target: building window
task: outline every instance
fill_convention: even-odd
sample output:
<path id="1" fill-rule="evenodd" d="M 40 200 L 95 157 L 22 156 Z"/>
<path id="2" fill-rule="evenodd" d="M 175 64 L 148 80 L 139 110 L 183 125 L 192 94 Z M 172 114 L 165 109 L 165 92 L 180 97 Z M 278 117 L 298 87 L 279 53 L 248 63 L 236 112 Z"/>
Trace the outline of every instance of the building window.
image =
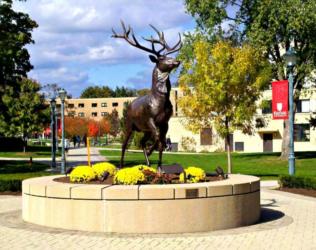
<path id="1" fill-rule="evenodd" d="M 69 112 L 68 112 L 67 116 L 70 117 L 74 117 L 75 115 L 75 111 L 71 111 Z"/>
<path id="2" fill-rule="evenodd" d="M 101 107 L 107 107 L 107 103 L 101 103 Z"/>
<path id="3" fill-rule="evenodd" d="M 101 112 L 101 116 L 103 116 L 103 117 L 108 115 L 108 112 Z"/>
<path id="4" fill-rule="evenodd" d="M 262 109 L 262 114 L 271 114 L 272 112 L 272 101 L 270 100 L 264 100 L 262 103 L 263 108 Z"/>
<path id="5" fill-rule="evenodd" d="M 80 108 L 84 108 L 84 103 L 79 103 L 78 106 Z"/>
<path id="6" fill-rule="evenodd" d="M 70 103 L 69 105 L 68 103 L 68 108 L 72 108 L 70 109 L 74 108 L 74 104 Z"/>
<path id="7" fill-rule="evenodd" d="M 97 117 L 97 112 L 93 112 L 91 113 L 92 117 Z"/>
<path id="8" fill-rule="evenodd" d="M 299 113 L 306 113 L 310 112 L 310 100 L 298 100 L 296 104 L 297 106 L 296 112 L 297 111 Z"/>
<path id="9" fill-rule="evenodd" d="M 200 133 L 200 144 L 203 145 L 212 145 L 212 129 L 210 128 L 203 128 Z"/>
<path id="10" fill-rule="evenodd" d="M 235 151 L 244 151 L 244 142 L 235 142 Z"/>
<path id="11" fill-rule="evenodd" d="M 112 107 L 118 107 L 118 103 L 117 102 L 113 102 L 115 103 L 112 103 Z"/>
<path id="12" fill-rule="evenodd" d="M 85 116 L 84 112 L 79 112 L 78 115 L 80 117 L 84 117 Z"/>
<path id="13" fill-rule="evenodd" d="M 310 140 L 310 125 L 308 124 L 294 124 L 294 141 L 299 142 L 311 141 Z"/>
<path id="14" fill-rule="evenodd" d="M 56 104 L 56 108 L 60 109 L 61 108 L 61 104 Z"/>
<path id="15" fill-rule="evenodd" d="M 97 103 L 92 103 L 92 105 L 90 105 L 94 108 L 97 107 Z"/>

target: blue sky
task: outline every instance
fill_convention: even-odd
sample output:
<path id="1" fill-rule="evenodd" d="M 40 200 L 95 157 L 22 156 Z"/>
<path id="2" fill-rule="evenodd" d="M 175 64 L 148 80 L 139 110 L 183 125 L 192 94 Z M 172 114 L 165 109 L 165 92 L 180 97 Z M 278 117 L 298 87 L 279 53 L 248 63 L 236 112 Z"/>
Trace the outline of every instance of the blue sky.
<path id="1" fill-rule="evenodd" d="M 141 40 L 141 36 L 149 36 L 155 33 L 147 24 L 152 24 L 165 32 L 166 39 L 171 45 L 177 41 L 177 34 L 194 29 L 194 21 L 185 11 L 183 0 L 166 0 L 162 1 L 152 0 L 95 0 L 91 1 L 83 0 L 29 0 L 25 2 L 16 2 L 14 8 L 27 13 L 40 25 L 32 34 L 36 44 L 28 46 L 34 68 L 28 75 L 43 84 L 55 83 L 64 88 L 75 97 L 79 96 L 81 92 L 85 87 L 93 85 L 107 85 L 113 88 L 117 86 L 124 86 L 132 88 L 142 88 L 151 86 L 151 74 L 153 66 L 148 57 L 147 53 L 128 45 L 126 41 L 118 39 L 111 38 L 111 28 L 113 27 L 117 32 L 121 31 L 120 23 L 121 19 L 132 26 L 137 37 Z"/>

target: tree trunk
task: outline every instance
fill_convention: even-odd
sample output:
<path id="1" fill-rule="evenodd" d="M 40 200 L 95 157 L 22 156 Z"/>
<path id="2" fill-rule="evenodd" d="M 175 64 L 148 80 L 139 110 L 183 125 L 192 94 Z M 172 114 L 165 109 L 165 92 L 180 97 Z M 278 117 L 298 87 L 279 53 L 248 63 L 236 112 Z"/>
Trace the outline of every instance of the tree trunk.
<path id="1" fill-rule="evenodd" d="M 227 117 L 226 116 L 225 121 L 226 135 L 225 139 L 227 152 L 227 170 L 228 174 L 231 174 L 232 172 L 232 164 L 231 153 L 231 149 L 229 129 L 229 121 Z"/>
<path id="2" fill-rule="evenodd" d="M 23 153 L 26 153 L 27 141 L 27 140 L 24 136 L 23 138 Z"/>
<path id="3" fill-rule="evenodd" d="M 283 132 L 282 145 L 280 159 L 285 160 L 287 160 L 289 156 L 289 145 L 290 141 L 289 126 L 289 120 L 284 120 L 284 128 Z M 295 122 L 296 105 L 296 101 L 299 99 L 297 98 L 293 98 L 293 119 Z M 294 129 L 293 132 L 294 134 Z"/>
<path id="4" fill-rule="evenodd" d="M 230 134 L 226 135 L 226 139 L 227 153 L 227 170 L 228 174 L 231 174 L 232 172 L 232 166 L 231 151 L 230 139 L 229 135 Z"/>
<path id="5" fill-rule="evenodd" d="M 284 128 L 282 141 L 282 145 L 280 159 L 284 160 L 288 159 L 289 153 L 289 144 L 290 140 L 289 129 L 289 122 L 290 121 L 286 120 L 284 122 Z"/>

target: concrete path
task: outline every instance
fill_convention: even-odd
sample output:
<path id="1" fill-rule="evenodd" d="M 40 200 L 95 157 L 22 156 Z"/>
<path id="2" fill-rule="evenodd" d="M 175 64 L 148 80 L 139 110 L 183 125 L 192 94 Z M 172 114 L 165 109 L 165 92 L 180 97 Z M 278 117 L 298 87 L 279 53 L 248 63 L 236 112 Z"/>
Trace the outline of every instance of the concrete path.
<path id="1" fill-rule="evenodd" d="M 67 153 L 66 156 L 67 167 L 79 165 L 83 164 L 86 165 L 87 163 L 87 149 L 86 147 L 82 147 L 80 148 L 70 148 Z M 92 147 L 90 150 L 91 162 L 93 163 L 105 161 L 108 160 L 103 156 L 99 154 L 99 149 L 97 148 Z M 33 162 L 34 161 L 45 163 L 48 165 L 52 164 L 51 163 L 51 158 L 33 158 Z M 8 160 L 25 161 L 29 161 L 29 158 L 18 158 L 4 157 L 0 157 L 0 160 Z M 60 166 L 60 163 L 61 157 L 57 157 L 56 159 L 57 163 L 57 166 Z"/>
<path id="2" fill-rule="evenodd" d="M 21 197 L 11 196 L 0 196 L 0 249 L 112 249 L 140 249 L 144 250 L 151 249 L 170 249 L 174 250 L 179 249 L 218 249 L 222 250 L 227 249 L 283 249 L 316 249 L 316 199 L 272 190 L 264 188 L 261 193 L 262 217 L 260 222 L 256 225 L 226 230 L 211 232 L 190 234 L 158 235 L 133 235 L 111 234 L 94 233 L 74 231 L 69 231 L 38 226 L 23 222 L 21 218 Z"/>

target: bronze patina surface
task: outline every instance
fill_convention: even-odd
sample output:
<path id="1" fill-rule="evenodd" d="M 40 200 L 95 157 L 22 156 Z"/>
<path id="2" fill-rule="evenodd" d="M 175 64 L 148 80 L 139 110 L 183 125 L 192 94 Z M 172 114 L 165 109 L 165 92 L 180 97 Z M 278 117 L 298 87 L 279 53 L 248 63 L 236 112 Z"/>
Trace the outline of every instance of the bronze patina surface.
<path id="1" fill-rule="evenodd" d="M 120 167 L 123 167 L 124 163 L 124 155 L 130 138 L 134 131 L 143 132 L 144 134 L 141 143 L 147 165 L 150 165 L 148 157 L 158 146 L 159 156 L 158 166 L 160 166 L 162 162 L 162 153 L 166 145 L 166 136 L 168 129 L 168 122 L 173 112 L 173 108 L 170 99 L 171 84 L 169 79 L 169 75 L 171 71 L 179 66 L 180 62 L 174 58 L 166 56 L 172 53 L 177 52 L 182 46 L 180 33 L 179 36 L 179 40 L 173 47 L 169 47 L 164 37 L 164 33 L 157 30 L 154 26 L 150 25 L 158 35 L 158 39 L 152 38 L 145 38 L 143 39 L 151 43 L 151 48 L 147 48 L 139 43 L 134 34 L 133 30 L 129 25 L 128 29 L 122 21 L 123 34 L 118 34 L 112 29 L 113 33 L 112 37 L 117 38 L 121 38 L 125 40 L 131 45 L 144 51 L 150 53 L 149 58 L 155 65 L 152 75 L 152 85 L 150 93 L 147 95 L 139 97 L 132 102 L 128 107 L 127 116 L 125 120 L 125 135 L 122 147 L 122 151 Z M 151 138 L 153 142 L 147 149 L 146 144 Z M 159 50 L 155 49 L 155 44 L 160 46 Z"/>

